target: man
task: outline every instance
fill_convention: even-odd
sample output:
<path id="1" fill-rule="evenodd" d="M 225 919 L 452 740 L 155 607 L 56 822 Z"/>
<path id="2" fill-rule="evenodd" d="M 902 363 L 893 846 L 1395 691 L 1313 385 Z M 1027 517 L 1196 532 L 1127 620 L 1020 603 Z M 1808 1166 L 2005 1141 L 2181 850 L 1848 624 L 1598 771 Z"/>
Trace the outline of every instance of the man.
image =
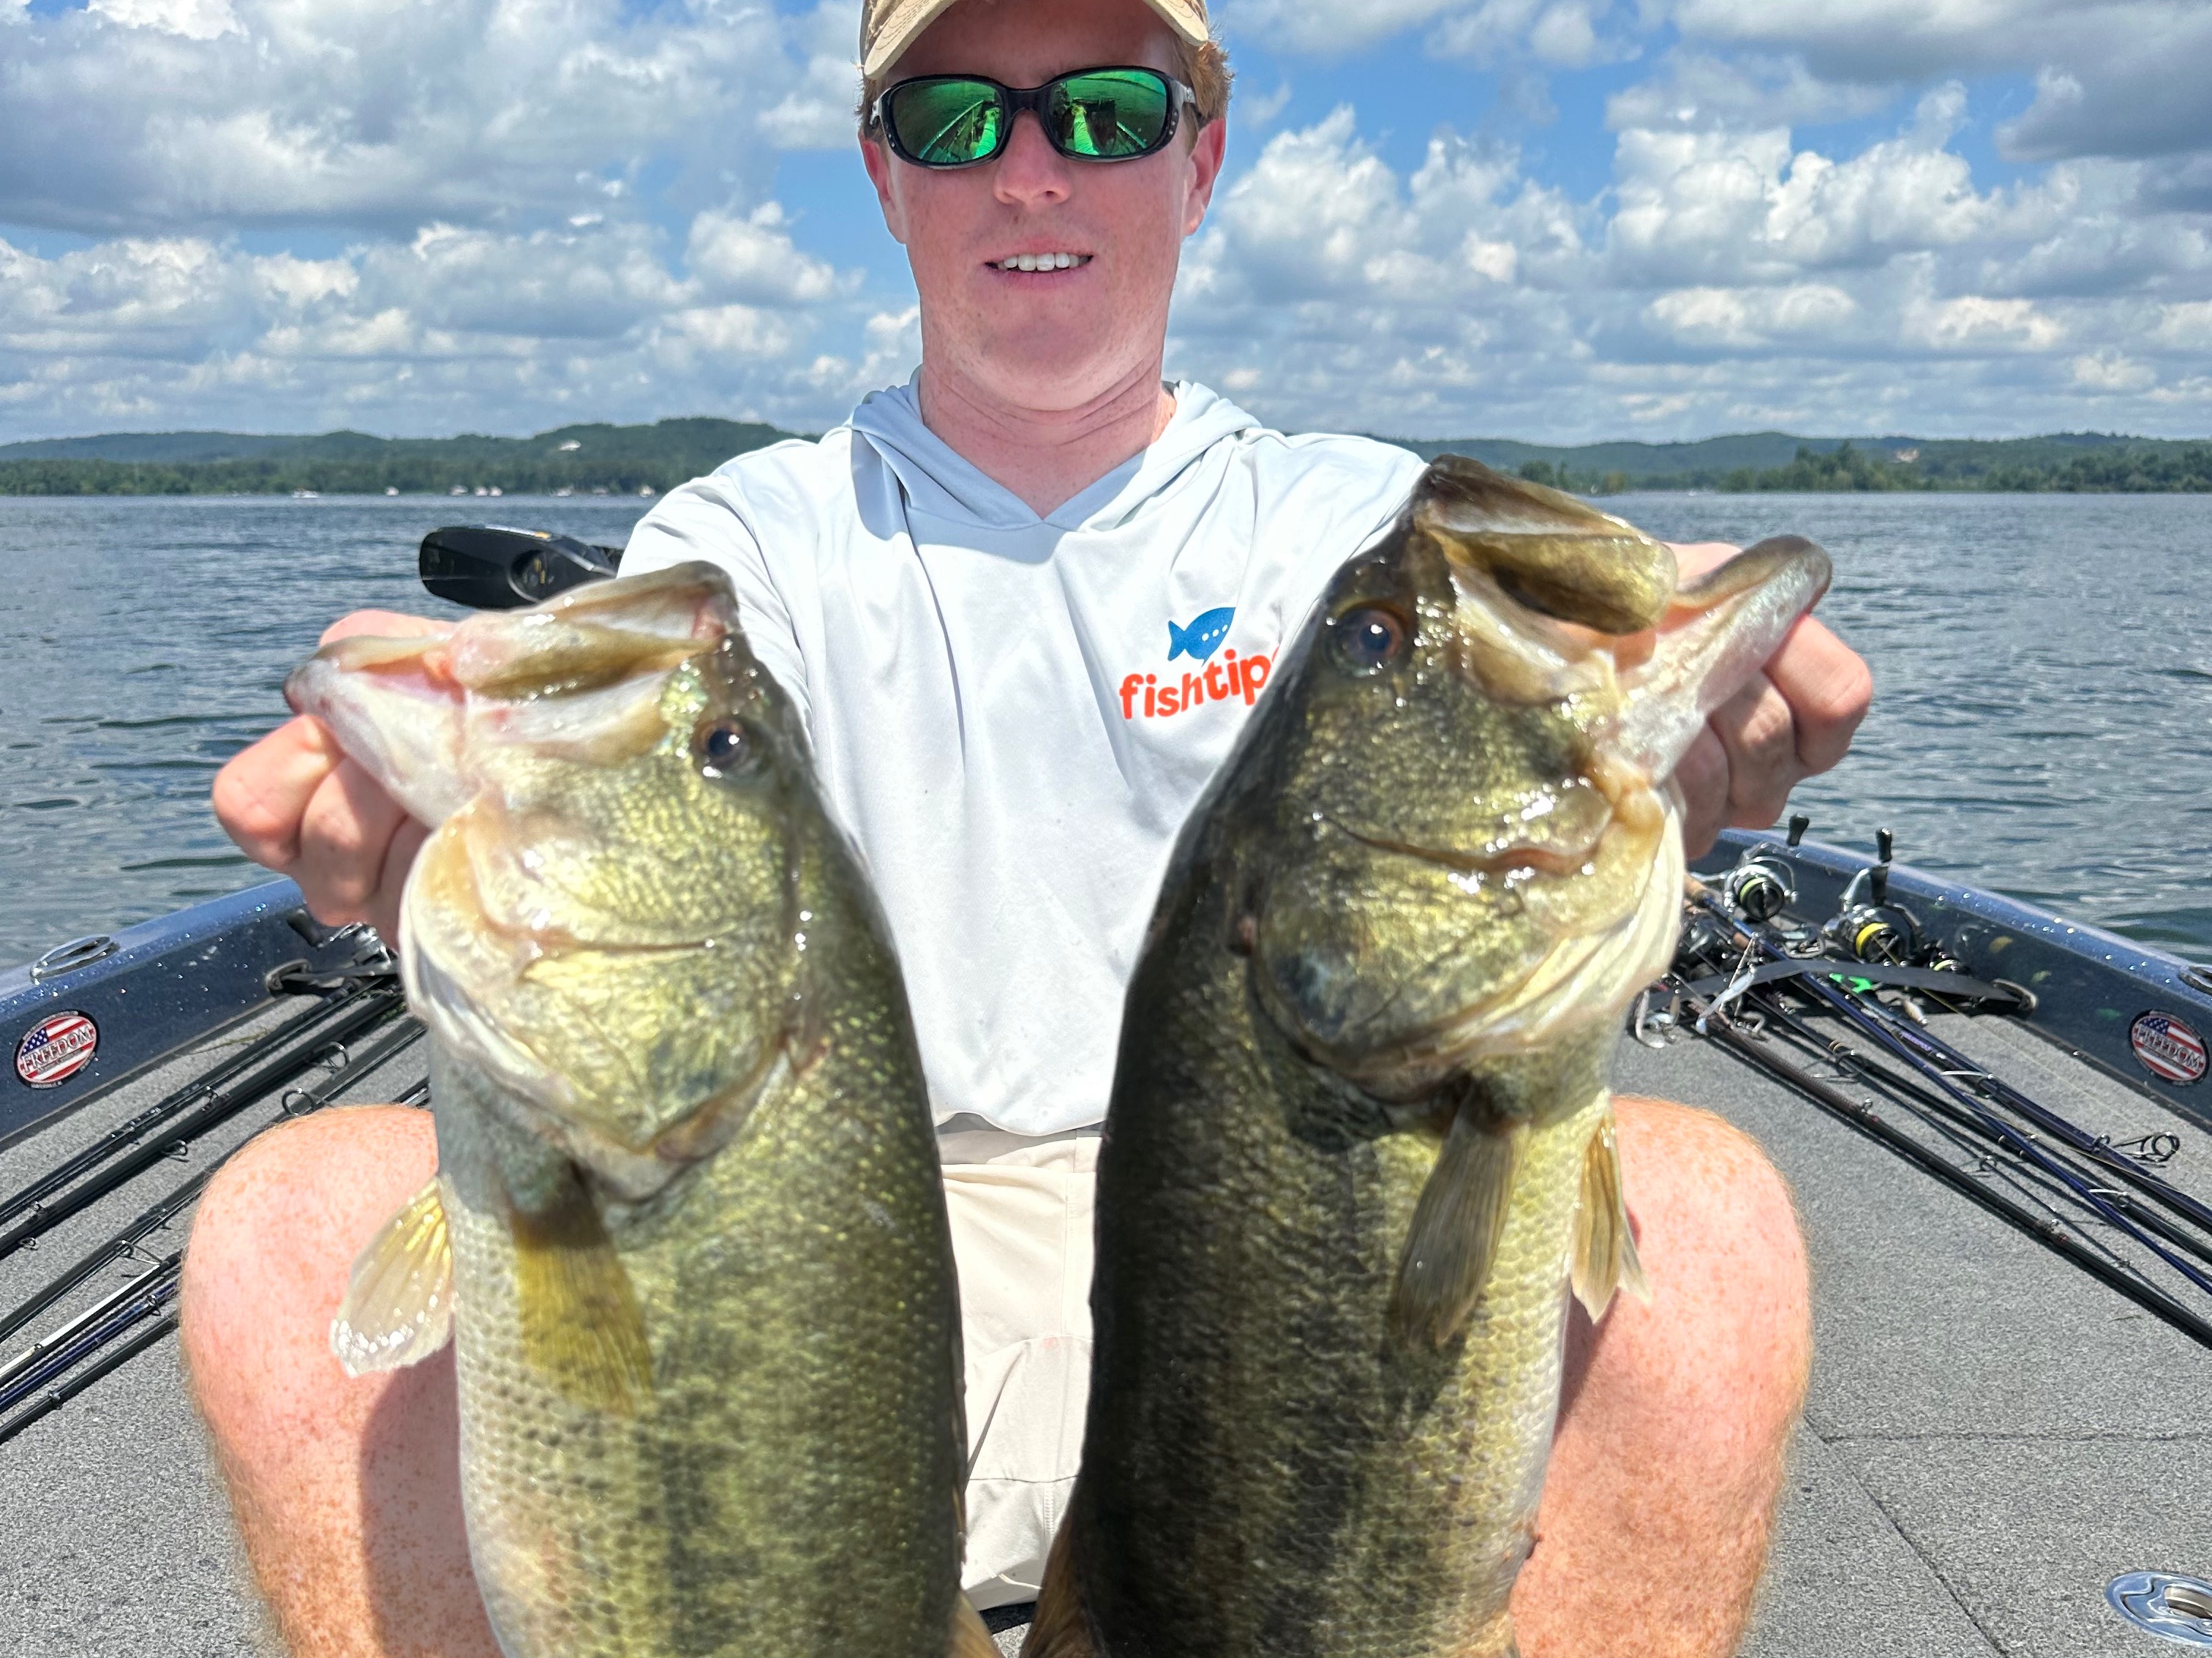
<path id="1" fill-rule="evenodd" d="M 971 1446 L 969 1592 L 984 1606 L 1030 1599 L 1079 1454 L 1087 1365 L 1090 1191 L 1121 995 L 1171 838 L 1328 574 L 1386 525 L 1419 469 L 1412 456 L 1361 439 L 1284 439 L 1200 387 L 1162 385 L 1163 340 L 1181 241 L 1199 226 L 1223 162 L 1227 73 L 1194 0 L 876 0 L 863 13 L 864 162 L 921 294 L 924 363 L 911 386 L 871 398 L 822 443 L 777 445 L 672 494 L 635 532 L 626 570 L 708 557 L 731 570 L 750 643 L 806 714 L 826 794 L 864 850 L 903 960 L 939 1126 L 966 1317 Z M 1809 1350 L 1803 1255 L 1785 1188 L 1753 1146 L 1716 1119 L 1675 1105 L 1621 1102 L 1621 1155 L 1656 1301 L 1577 1328 L 1538 1546 L 1515 1592 L 1524 1651 L 1541 1655 L 1719 1653 L 1735 1645 L 1757 1579 Z M 435 1161 L 422 1114 L 371 1108 L 306 1119 L 255 1142 L 209 1190 L 186 1260 L 186 1355 L 260 1583 L 295 1649 L 316 1654 L 489 1653 L 459 1521 L 451 1360 L 349 1382 L 329 1359 L 324 1335 L 355 1251 Z M 217 813 L 250 854 L 299 878 L 318 915 L 394 925 L 400 884 L 422 836 L 311 721 L 294 721 L 234 759 L 216 782 Z M 1796 780 L 1839 759 L 1869 697 L 1863 664 L 1808 620 L 1683 765 L 1693 846 L 1726 821 L 1771 822 Z M 373 613 L 339 630 L 391 630 Z"/>

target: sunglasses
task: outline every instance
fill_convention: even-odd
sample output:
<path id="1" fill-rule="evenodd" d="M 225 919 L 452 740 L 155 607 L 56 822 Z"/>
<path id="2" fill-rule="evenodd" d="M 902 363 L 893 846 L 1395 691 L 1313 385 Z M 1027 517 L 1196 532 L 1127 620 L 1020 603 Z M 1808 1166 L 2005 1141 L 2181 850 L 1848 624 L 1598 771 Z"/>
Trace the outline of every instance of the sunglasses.
<path id="1" fill-rule="evenodd" d="M 1182 103 L 1195 101 L 1192 88 L 1158 70 L 1142 67 L 1110 67 L 1070 72 L 1030 89 L 1011 88 L 981 76 L 939 76 L 907 80 L 888 88 L 877 101 L 875 114 L 894 152 L 908 162 L 930 168 L 963 168 L 988 162 L 1003 153 L 1019 112 L 1034 111 L 1054 150 L 1065 157 L 1096 161 L 1130 160 L 1156 153 L 1174 137 Z"/>

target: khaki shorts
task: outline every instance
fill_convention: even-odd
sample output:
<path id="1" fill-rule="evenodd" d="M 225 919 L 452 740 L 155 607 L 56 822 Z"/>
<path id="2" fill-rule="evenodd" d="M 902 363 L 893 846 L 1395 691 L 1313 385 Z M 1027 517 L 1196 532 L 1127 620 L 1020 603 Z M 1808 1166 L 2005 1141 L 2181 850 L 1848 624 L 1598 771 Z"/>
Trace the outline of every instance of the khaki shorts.
<path id="1" fill-rule="evenodd" d="M 1099 1132 L 1096 1126 L 1041 1138 L 1018 1136 L 960 1117 L 938 1137 L 963 1306 L 969 1457 L 964 1589 L 979 1610 L 1033 1600 L 1078 1468 L 1085 1427 L 1090 1367 L 1093 1203 Z"/>

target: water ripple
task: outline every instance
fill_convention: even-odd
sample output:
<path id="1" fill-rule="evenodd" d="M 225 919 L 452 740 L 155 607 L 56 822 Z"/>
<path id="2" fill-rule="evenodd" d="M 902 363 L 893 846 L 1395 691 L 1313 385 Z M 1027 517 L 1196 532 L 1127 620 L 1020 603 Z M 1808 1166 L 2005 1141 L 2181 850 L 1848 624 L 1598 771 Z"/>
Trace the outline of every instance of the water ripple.
<path id="1" fill-rule="evenodd" d="M 0 570 L 18 615 L 38 615 L 42 633 L 15 636 L 0 653 L 0 966 L 26 960 L 61 939 L 127 924 L 266 878 L 228 844 L 207 805 L 210 777 L 230 755 L 287 716 L 279 688 L 287 672 L 313 649 L 322 627 L 343 611 L 371 606 L 435 616 L 459 613 L 424 594 L 415 577 L 416 546 L 426 531 L 457 515 L 456 503 L 377 500 L 0 500 Z M 605 543 L 624 540 L 642 505 L 614 500 L 504 502 L 505 515 Z"/>

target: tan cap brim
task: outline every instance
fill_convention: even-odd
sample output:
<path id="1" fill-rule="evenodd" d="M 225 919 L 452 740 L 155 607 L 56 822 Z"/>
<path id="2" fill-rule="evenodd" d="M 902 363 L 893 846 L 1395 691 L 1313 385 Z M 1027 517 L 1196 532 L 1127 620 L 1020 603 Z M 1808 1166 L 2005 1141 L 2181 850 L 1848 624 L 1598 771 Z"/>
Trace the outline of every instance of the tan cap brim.
<path id="1" fill-rule="evenodd" d="M 865 7 L 862 19 L 861 66 L 864 76 L 872 82 L 890 68 L 933 21 L 954 3 L 956 0 L 875 0 Z M 1203 0 L 1146 0 L 1146 3 L 1187 43 L 1197 46 L 1210 39 Z"/>

